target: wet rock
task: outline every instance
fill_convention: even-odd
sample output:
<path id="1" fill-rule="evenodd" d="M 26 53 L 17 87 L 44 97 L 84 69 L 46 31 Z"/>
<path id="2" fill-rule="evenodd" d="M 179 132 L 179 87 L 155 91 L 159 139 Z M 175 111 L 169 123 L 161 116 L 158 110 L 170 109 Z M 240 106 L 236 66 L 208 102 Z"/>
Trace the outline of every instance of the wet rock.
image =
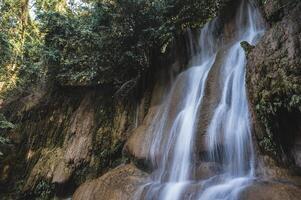
<path id="1" fill-rule="evenodd" d="M 242 200 L 299 200 L 301 196 L 301 188 L 297 186 L 290 184 L 281 183 L 273 182 L 255 182 L 255 183 L 243 190 L 240 195 L 239 199 Z"/>
<path id="2" fill-rule="evenodd" d="M 227 52 L 228 46 L 227 46 L 223 48 L 217 53 L 215 62 L 212 67 L 208 75 L 205 91 L 205 94 L 203 98 L 201 107 L 199 113 L 198 134 L 199 132 L 197 139 L 197 144 L 198 152 L 203 153 L 208 151 L 208 148 L 206 142 L 207 138 L 207 134 L 206 132 L 213 116 L 216 107 L 220 99 L 222 89 L 220 85 L 221 81 L 220 80 L 220 76 L 222 73 L 221 67 L 222 67 L 224 59 L 228 52 L 228 50 Z M 221 145 L 222 143 L 222 137 L 221 139 Z"/>
<path id="3" fill-rule="evenodd" d="M 134 166 L 130 164 L 126 165 L 122 165 L 110 171 L 104 175 L 97 179 L 92 180 L 86 182 L 79 187 L 75 192 L 72 198 L 74 200 L 128 200 L 133 199 L 133 197 L 137 188 L 142 185 L 146 178 L 147 174 L 139 170 Z"/>
<path id="4" fill-rule="evenodd" d="M 247 55 L 247 83 L 248 95 L 252 112 L 254 132 L 260 148 L 261 152 L 272 157 L 284 166 L 293 165 L 300 167 L 299 160 L 299 156 L 301 153 L 297 140 L 301 137 L 301 112 L 300 108 L 301 90 L 301 76 L 300 72 L 301 60 L 300 56 L 301 54 L 301 14 L 301 5 L 300 1 L 291 1 L 294 6 L 281 20 L 276 22 L 264 35 L 257 45 Z"/>
<path id="5" fill-rule="evenodd" d="M 217 175 L 221 171 L 221 167 L 218 163 L 212 162 L 202 162 L 198 167 L 196 171 L 196 179 L 206 179 L 213 176 Z"/>
<path id="6" fill-rule="evenodd" d="M 161 154 L 160 153 L 164 151 L 158 148 L 164 148 L 163 145 L 167 144 L 167 141 L 170 136 L 169 134 L 180 111 L 182 109 L 183 103 L 182 97 L 185 96 L 185 93 L 188 89 L 187 77 L 190 73 L 181 73 L 177 78 L 173 86 L 169 95 L 162 101 L 160 106 L 155 105 L 150 108 L 142 124 L 134 130 L 132 131 L 131 135 L 127 141 L 125 147 L 125 151 L 127 152 L 136 159 L 140 161 L 149 161 L 149 153 L 151 145 L 155 137 L 158 137 L 160 141 L 160 144 L 156 150 L 155 155 L 155 159 L 160 159 Z M 155 130 L 155 126 L 159 126 L 162 125 L 160 128 L 162 135 L 154 135 L 157 134 L 161 134 Z M 163 122 L 165 124 L 159 124 Z M 152 120 L 156 120 L 155 122 Z"/>

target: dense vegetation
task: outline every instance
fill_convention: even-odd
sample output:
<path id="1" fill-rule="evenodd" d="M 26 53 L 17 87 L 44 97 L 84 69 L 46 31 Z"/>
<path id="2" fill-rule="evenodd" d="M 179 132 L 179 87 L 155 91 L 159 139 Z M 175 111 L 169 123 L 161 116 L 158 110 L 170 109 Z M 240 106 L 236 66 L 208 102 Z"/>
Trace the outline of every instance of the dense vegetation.
<path id="1" fill-rule="evenodd" d="M 221 0 L 212 1 L 182 0 L 117 0 L 113 1 L 99 0 L 92 0 L 78 3 L 78 1 L 42 0 L 31 1 L 27 0 L 5 0 L 0 3 L 1 18 L 0 23 L 0 52 L 1 56 L 0 60 L 1 72 L 0 70 L 1 92 L 14 90 L 21 91 L 42 80 L 50 80 L 56 84 L 64 86 L 82 86 L 109 85 L 115 90 L 127 83 L 135 83 L 149 68 L 153 57 L 167 52 L 173 39 L 188 27 L 199 27 L 216 15 L 218 8 L 222 5 Z"/>

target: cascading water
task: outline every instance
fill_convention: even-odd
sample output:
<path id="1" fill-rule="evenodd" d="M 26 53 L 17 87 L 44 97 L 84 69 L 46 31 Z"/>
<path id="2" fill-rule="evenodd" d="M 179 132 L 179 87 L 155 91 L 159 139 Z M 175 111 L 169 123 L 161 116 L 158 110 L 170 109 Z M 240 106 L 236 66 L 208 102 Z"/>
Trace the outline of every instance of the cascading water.
<path id="1" fill-rule="evenodd" d="M 211 67 L 213 65 L 215 58 L 214 40 L 212 30 L 214 30 L 214 22 L 205 26 L 201 32 L 200 41 L 201 46 L 206 47 L 206 51 L 203 51 L 191 61 L 191 67 L 179 75 L 175 81 L 165 101 L 161 106 L 162 108 L 155 118 L 151 131 L 156 133 L 150 150 L 150 158 L 153 164 L 157 169 L 152 175 L 152 181 L 145 185 L 142 192 L 147 193 L 143 195 L 146 199 L 168 199 L 175 200 L 181 195 L 181 191 L 185 188 L 186 182 L 190 180 L 192 175 L 192 160 L 195 131 L 195 126 L 199 107 L 202 102 L 206 80 Z M 178 95 L 179 101 L 173 101 Z"/>
<path id="2" fill-rule="evenodd" d="M 254 177 L 254 156 L 250 131 L 247 97 L 245 87 L 245 68 L 246 60 L 244 51 L 240 46 L 240 41 L 247 41 L 253 45 L 263 32 L 261 18 L 256 8 L 251 4 L 243 0 L 236 18 L 236 33 L 221 67 L 220 81 L 222 86 L 222 94 L 207 130 L 207 142 L 210 162 L 222 163 L 223 173 L 205 180 L 196 180 L 193 176 L 197 163 L 193 156 L 195 152 L 196 129 L 201 105 L 205 90 L 207 77 L 215 61 L 218 50 L 217 43 L 218 39 L 214 37 L 215 25 L 215 20 L 209 23 L 202 29 L 199 40 L 200 51 L 191 59 L 191 66 L 185 71 L 178 75 L 156 116 L 149 131 L 155 133 L 150 150 L 149 157 L 155 169 L 150 178 L 149 182 L 139 189 L 136 195 L 136 199 L 158 199 L 162 200 L 195 199 L 207 200 L 222 199 L 236 199 L 238 194 Z M 192 52 L 196 48 L 191 48 Z"/>
<path id="3" fill-rule="evenodd" d="M 240 191 L 247 186 L 255 178 L 254 169 L 254 156 L 249 117 L 248 104 L 245 85 L 245 70 L 246 60 L 245 53 L 240 44 L 243 40 L 253 45 L 264 32 L 264 27 L 257 9 L 251 4 L 243 1 L 239 9 L 236 20 L 236 25 L 237 33 L 235 37 L 235 41 L 231 46 L 222 67 L 221 77 L 223 86 L 221 99 L 215 111 L 212 119 L 207 131 L 208 136 L 207 143 L 211 160 L 219 162 L 222 157 L 222 163 L 224 167 L 224 174 L 220 175 L 218 184 L 214 184 L 206 188 L 201 194 L 199 199 L 203 200 L 226 199 L 228 200 L 237 199 Z M 222 141 L 222 150 L 220 150 L 220 141 Z"/>

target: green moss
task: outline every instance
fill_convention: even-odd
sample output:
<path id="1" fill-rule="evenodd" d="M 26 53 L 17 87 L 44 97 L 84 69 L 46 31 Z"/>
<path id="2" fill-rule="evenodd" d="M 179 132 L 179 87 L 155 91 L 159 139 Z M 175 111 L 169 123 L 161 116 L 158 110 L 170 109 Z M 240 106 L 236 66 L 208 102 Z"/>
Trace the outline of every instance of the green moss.
<path id="1" fill-rule="evenodd" d="M 267 152 L 275 157 L 277 156 L 277 148 L 275 142 L 273 140 L 272 136 L 268 135 L 269 136 L 265 136 L 261 141 L 259 141 L 260 148 L 261 147 Z"/>
<path id="2" fill-rule="evenodd" d="M 254 48 L 254 46 L 250 44 L 246 41 L 242 41 L 240 44 L 241 46 L 247 54 Z"/>
<path id="3" fill-rule="evenodd" d="M 261 124 L 265 135 L 260 140 L 260 145 L 264 151 L 276 158 L 277 160 L 281 160 L 283 156 L 283 152 L 289 152 L 290 144 L 294 137 L 294 131 L 289 128 L 291 125 L 293 128 L 295 122 L 301 114 L 301 86 L 299 82 L 298 68 L 294 65 L 289 66 L 285 63 L 283 63 L 283 59 L 273 62 L 266 66 L 264 65 L 259 68 L 257 73 L 258 77 L 256 80 L 256 85 L 251 86 L 253 91 L 252 102 L 255 106 L 255 111 L 260 124 Z"/>
<path id="4" fill-rule="evenodd" d="M 54 185 L 46 181 L 43 180 L 38 183 L 33 192 L 33 196 L 35 197 L 35 200 L 49 200 L 53 198 L 54 196 L 54 192 L 55 188 Z"/>

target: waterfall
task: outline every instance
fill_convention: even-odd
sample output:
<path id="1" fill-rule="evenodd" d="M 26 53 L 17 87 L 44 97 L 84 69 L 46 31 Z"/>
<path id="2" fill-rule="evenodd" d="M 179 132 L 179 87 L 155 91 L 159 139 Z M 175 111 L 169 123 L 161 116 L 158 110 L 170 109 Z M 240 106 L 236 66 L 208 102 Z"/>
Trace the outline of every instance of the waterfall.
<path id="1" fill-rule="evenodd" d="M 257 9 L 251 4 L 243 1 L 239 8 L 236 20 L 236 26 L 237 32 L 235 36 L 235 41 L 230 47 L 222 66 L 221 80 L 223 85 L 222 90 L 222 96 L 219 103 L 214 112 L 213 117 L 207 131 L 208 136 L 207 143 L 211 160 L 219 162 L 222 157 L 224 174 L 220 175 L 218 184 L 214 183 L 210 184 L 211 180 L 207 180 L 208 187 L 201 193 L 199 199 L 203 200 L 226 199 L 237 199 L 240 191 L 251 183 L 255 177 L 254 166 L 254 153 L 252 141 L 249 113 L 245 84 L 245 72 L 246 60 L 245 53 L 240 44 L 243 40 L 254 45 L 258 39 L 264 33 L 264 27 Z M 220 149 L 220 141 L 222 140 L 222 146 Z"/>
<path id="2" fill-rule="evenodd" d="M 152 181 L 143 187 L 146 199 L 170 199 L 175 200 L 180 194 L 186 183 L 185 182 L 190 180 L 192 175 L 191 173 L 193 148 L 195 135 L 195 127 L 198 113 L 198 109 L 201 104 L 207 77 L 211 67 L 215 59 L 215 48 L 212 30 L 214 30 L 214 22 L 205 26 L 201 32 L 200 37 L 200 43 L 207 48 L 192 59 L 189 69 L 179 74 L 174 82 L 172 87 L 164 102 L 161 106 L 162 108 L 155 118 L 151 131 L 156 133 L 150 149 L 150 159 L 157 170 L 152 175 Z"/>
<path id="3" fill-rule="evenodd" d="M 246 41 L 254 45 L 263 32 L 263 28 L 260 14 L 253 4 L 243 0 L 235 17 L 236 25 L 235 35 L 230 44 L 219 44 L 219 38 L 215 37 L 216 25 L 216 19 L 210 22 L 201 29 L 198 47 L 192 46 L 190 51 L 195 53 L 191 59 L 188 69 L 178 75 L 160 107 L 159 111 L 155 117 L 149 130 L 154 135 L 149 152 L 149 159 L 153 165 L 154 170 L 147 184 L 143 185 L 136 194 L 137 199 L 171 200 L 184 199 L 199 199 L 203 200 L 226 199 L 231 200 L 237 198 L 238 193 L 254 179 L 254 156 L 249 119 L 248 106 L 245 84 L 245 68 L 246 62 L 245 53 L 239 42 Z M 223 63 L 220 67 L 220 80 L 221 94 L 206 132 L 207 136 L 208 158 L 211 162 L 220 163 L 223 169 L 220 174 L 205 180 L 197 180 L 194 176 L 198 161 L 194 157 L 196 149 L 197 125 L 201 117 L 200 109 L 202 105 L 208 76 L 216 60 L 217 54 L 221 46 L 229 46 L 226 55 L 223 59 Z M 190 40 L 190 45 L 196 45 Z M 195 52 L 196 48 L 201 50 Z"/>
<path id="4" fill-rule="evenodd" d="M 222 137 L 224 149 L 222 153 L 223 158 L 228 167 L 227 172 L 234 176 L 240 176 L 245 175 L 248 171 L 252 176 L 254 173 L 254 165 L 253 167 L 254 157 L 253 148 L 250 130 L 248 107 L 248 104 L 245 85 L 245 67 L 246 63 L 245 52 L 240 46 L 240 42 L 245 41 L 254 44 L 256 40 L 263 32 L 262 28 L 258 27 L 256 23 L 257 11 L 249 5 L 246 7 L 243 2 L 240 9 L 239 8 L 237 27 L 239 30 L 236 41 L 234 43 L 230 48 L 223 65 L 221 76 L 223 88 L 222 91 L 222 97 L 215 111 L 208 129 L 208 139 L 207 143 L 213 160 L 217 160 L 216 153 L 220 138 Z M 248 17 L 246 22 L 244 22 L 243 14 L 247 14 Z M 247 10 L 245 11 L 245 6 Z"/>

